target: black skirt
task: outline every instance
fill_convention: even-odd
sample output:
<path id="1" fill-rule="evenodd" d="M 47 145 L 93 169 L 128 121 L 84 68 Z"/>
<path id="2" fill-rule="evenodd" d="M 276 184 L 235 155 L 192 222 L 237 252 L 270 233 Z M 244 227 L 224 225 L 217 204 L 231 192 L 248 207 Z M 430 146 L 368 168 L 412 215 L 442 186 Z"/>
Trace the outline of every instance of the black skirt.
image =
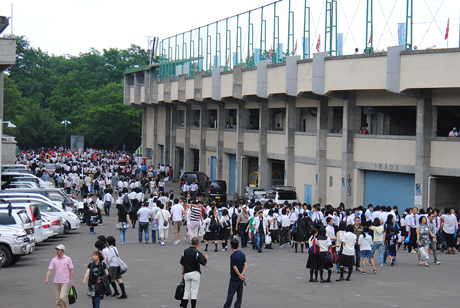
<path id="1" fill-rule="evenodd" d="M 401 236 L 407 237 L 408 235 L 408 233 L 405 227 L 404 226 L 401 230 Z"/>
<path id="2" fill-rule="evenodd" d="M 222 229 L 219 234 L 219 239 L 222 240 L 228 240 L 230 237 L 230 229 Z"/>
<path id="3" fill-rule="evenodd" d="M 341 257 L 340 262 L 340 266 L 348 267 L 352 267 L 355 266 L 355 258 L 354 256 L 346 255 L 342 254 Z"/>
<path id="4" fill-rule="evenodd" d="M 322 252 L 321 251 L 320 256 L 319 270 L 329 269 L 333 267 L 333 264 L 331 263 L 326 263 L 325 260 L 326 252 Z"/>
<path id="5" fill-rule="evenodd" d="M 297 242 L 305 242 L 306 240 L 306 238 L 305 234 L 301 234 L 298 232 L 297 232 L 294 237 L 294 241 Z"/>
<path id="6" fill-rule="evenodd" d="M 203 239 L 207 241 L 211 241 L 218 240 L 218 236 L 217 232 L 206 232 L 203 238 Z"/>
<path id="7" fill-rule="evenodd" d="M 310 269 L 311 270 L 319 270 L 320 268 L 320 256 L 317 256 L 309 254 L 308 260 L 307 261 L 306 268 Z"/>

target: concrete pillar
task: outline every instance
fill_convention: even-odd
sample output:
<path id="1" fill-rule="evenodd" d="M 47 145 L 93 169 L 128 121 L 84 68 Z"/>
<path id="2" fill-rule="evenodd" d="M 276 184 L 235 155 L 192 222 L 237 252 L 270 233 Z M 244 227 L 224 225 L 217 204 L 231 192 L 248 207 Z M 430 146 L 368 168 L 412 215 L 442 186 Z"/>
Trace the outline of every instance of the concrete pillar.
<path id="1" fill-rule="evenodd" d="M 294 165 L 294 154 L 295 136 L 294 134 L 298 124 L 300 121 L 299 114 L 300 116 L 300 111 L 296 107 L 296 97 L 289 96 L 286 102 L 286 114 L 285 137 L 285 161 L 284 182 L 285 186 L 294 186 L 294 174 L 295 170 Z"/>
<path id="2" fill-rule="evenodd" d="M 176 105 L 172 105 L 169 107 L 170 111 L 170 139 L 169 137 L 170 143 L 170 159 L 173 169 L 173 179 L 178 179 L 180 175 L 180 170 L 181 162 L 179 158 L 177 153 L 178 149 L 176 147 L 176 123 L 178 116 L 177 106 Z"/>
<path id="3" fill-rule="evenodd" d="M 130 74 L 125 74 L 124 77 L 124 105 L 128 105 L 129 106 L 131 102 L 130 101 L 131 77 Z M 0 93 L 1 98 L 2 112 L 3 110 L 3 74 L 2 72 L 0 79 L 0 85 L 1 95 Z M 3 113 L 2 116 L 3 118 Z"/>
<path id="4" fill-rule="evenodd" d="M 147 108 L 148 107 L 144 106 L 142 108 L 142 133 L 141 137 L 142 137 L 141 141 L 142 149 L 142 157 L 146 157 L 147 155 L 147 124 L 148 126 L 147 119 Z"/>
<path id="5" fill-rule="evenodd" d="M 334 132 L 334 108 L 332 107 L 328 107 L 328 120 L 327 129 L 329 133 Z M 338 131 L 339 129 L 340 128 L 335 128 L 335 131 Z"/>
<path id="6" fill-rule="evenodd" d="M 384 133 L 384 121 L 385 115 L 383 113 L 379 112 L 377 114 L 377 125 L 376 134 L 379 135 L 383 135 Z"/>
<path id="7" fill-rule="evenodd" d="M 432 114 L 432 94 L 431 90 L 424 90 L 421 96 L 417 98 L 417 111 L 416 134 L 416 149 L 415 172 L 415 186 L 420 185 L 420 194 L 415 196 L 415 206 L 420 207 L 427 208 L 428 200 L 428 183 L 431 173 L 430 162 L 431 158 Z"/>
<path id="8" fill-rule="evenodd" d="M 172 157 L 171 150 L 172 152 L 171 143 L 171 107 L 169 106 L 165 106 L 165 134 L 164 138 L 165 142 L 164 147 L 164 151 L 163 155 L 164 155 L 165 164 L 172 166 Z M 156 162 L 156 164 L 158 163 L 160 162 Z"/>
<path id="9" fill-rule="evenodd" d="M 316 163 L 316 182 L 315 186 L 316 194 L 316 203 L 320 203 L 322 206 L 326 204 L 327 172 L 326 167 L 327 132 L 328 134 L 328 116 L 329 114 L 328 101 L 327 97 L 321 97 L 317 104 L 317 140 Z"/>
<path id="10" fill-rule="evenodd" d="M 154 164 L 161 160 L 161 154 L 159 153 L 158 138 L 158 107 L 159 106 L 155 105 L 151 108 L 152 112 L 152 116 L 153 120 L 152 127 L 152 152 L 153 150 L 152 157 L 152 164 Z"/>
<path id="11" fill-rule="evenodd" d="M 206 134 L 208 122 L 208 116 L 207 103 L 205 102 L 201 102 L 200 107 L 200 143 L 199 156 L 200 154 L 199 161 L 199 171 L 202 172 L 206 173 Z"/>
<path id="12" fill-rule="evenodd" d="M 4 114 L 3 116 L 4 108 L 4 73 L 2 72 L 0 72 L 0 119 L 4 119 Z M 126 74 L 125 76 L 125 92 L 124 96 L 126 100 Z M 14 120 L 12 119 L 6 119 L 9 120 Z M 129 90 L 129 88 L 127 89 Z M 129 93 L 129 91 L 127 92 Z M 125 103 L 126 105 L 126 102 Z"/>
<path id="13" fill-rule="evenodd" d="M 142 76 L 143 72 L 139 73 L 134 73 L 134 103 L 136 104 L 140 104 L 141 96 L 141 89 L 140 84 L 141 86 Z"/>
<path id="14" fill-rule="evenodd" d="M 356 91 L 349 91 L 347 97 L 344 101 L 343 108 L 343 122 L 342 145 L 342 181 L 345 181 L 345 187 L 341 189 L 341 199 L 344 203 L 346 208 L 353 208 L 353 185 L 355 185 L 353 169 L 353 165 L 354 161 L 353 157 L 354 153 L 354 134 L 358 133 L 361 123 L 361 108 L 356 106 Z"/>
<path id="15" fill-rule="evenodd" d="M 190 147 L 190 129 L 193 124 L 192 121 L 192 113 L 191 106 L 190 102 L 185 104 L 184 135 L 184 145 L 183 166 L 183 170 L 186 171 L 193 171 L 194 158 L 193 157 L 193 152 Z"/>
<path id="16" fill-rule="evenodd" d="M 265 189 L 269 189 L 271 185 L 271 165 L 267 157 L 267 135 L 269 122 L 268 120 L 269 116 L 268 107 L 268 101 L 264 100 L 259 104 L 259 151 L 258 170 L 259 174 L 258 179 L 258 186 Z"/>
<path id="17" fill-rule="evenodd" d="M 223 159 L 224 155 L 223 146 L 224 140 L 225 118 L 225 104 L 223 103 L 219 103 L 218 105 L 217 116 L 217 164 L 216 173 L 217 171 L 216 179 L 218 180 L 222 180 L 223 178 Z"/>
<path id="18" fill-rule="evenodd" d="M 242 166 L 243 168 L 244 152 L 244 133 L 247 124 L 249 120 L 249 113 L 245 106 L 245 101 L 238 101 L 237 106 L 237 133 L 236 156 L 237 169 L 236 172 L 236 194 L 242 196 L 244 192 L 245 185 Z"/>
<path id="19" fill-rule="evenodd" d="M 432 109 L 432 127 L 431 131 L 432 133 L 432 137 L 437 137 L 438 115 L 438 110 L 436 106 L 433 106 Z"/>

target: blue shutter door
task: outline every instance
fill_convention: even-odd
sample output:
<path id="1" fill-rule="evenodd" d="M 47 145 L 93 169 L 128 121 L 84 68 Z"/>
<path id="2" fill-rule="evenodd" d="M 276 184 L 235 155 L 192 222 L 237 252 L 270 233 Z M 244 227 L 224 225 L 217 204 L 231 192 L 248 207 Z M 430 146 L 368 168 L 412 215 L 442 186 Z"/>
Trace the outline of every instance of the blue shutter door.
<path id="1" fill-rule="evenodd" d="M 230 154 L 229 157 L 229 177 L 228 190 L 228 194 L 233 195 L 235 194 L 236 180 L 236 155 L 232 154 Z"/>
<path id="2" fill-rule="evenodd" d="M 216 171 L 217 161 L 216 157 L 212 156 L 211 157 L 211 169 L 210 180 L 216 180 Z"/>
<path id="3" fill-rule="evenodd" d="M 312 186 L 310 185 L 305 184 L 304 187 L 304 203 L 311 204 L 312 190 Z"/>
<path id="4" fill-rule="evenodd" d="M 414 207 L 415 176 L 412 174 L 398 173 L 374 171 L 365 171 L 364 176 L 364 202 L 363 206 L 367 207 L 368 204 L 379 205 L 392 206 L 390 207 L 397 205 L 401 214 L 405 208 Z"/>

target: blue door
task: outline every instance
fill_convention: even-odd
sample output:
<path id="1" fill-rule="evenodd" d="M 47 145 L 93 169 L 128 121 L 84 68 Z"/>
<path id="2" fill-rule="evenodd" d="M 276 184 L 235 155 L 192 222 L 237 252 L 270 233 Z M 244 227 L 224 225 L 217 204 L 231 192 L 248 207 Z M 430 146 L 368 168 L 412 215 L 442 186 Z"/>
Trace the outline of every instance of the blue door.
<path id="1" fill-rule="evenodd" d="M 304 203 L 311 204 L 312 192 L 312 186 L 310 185 L 305 184 L 304 187 Z"/>
<path id="2" fill-rule="evenodd" d="M 216 173 L 217 161 L 216 157 L 212 156 L 211 157 L 211 169 L 210 180 L 216 180 Z"/>
<path id="3" fill-rule="evenodd" d="M 228 194 L 233 195 L 235 194 L 236 180 L 236 168 L 237 170 L 236 161 L 236 155 L 230 154 L 229 157 L 229 177 L 228 190 Z"/>
<path id="4" fill-rule="evenodd" d="M 414 206 L 415 178 L 414 174 L 410 174 L 378 171 L 365 171 L 364 176 L 364 202 L 363 206 L 365 207 L 369 204 L 384 206 L 398 206 L 400 212 L 402 213 L 405 208 L 409 208 Z"/>

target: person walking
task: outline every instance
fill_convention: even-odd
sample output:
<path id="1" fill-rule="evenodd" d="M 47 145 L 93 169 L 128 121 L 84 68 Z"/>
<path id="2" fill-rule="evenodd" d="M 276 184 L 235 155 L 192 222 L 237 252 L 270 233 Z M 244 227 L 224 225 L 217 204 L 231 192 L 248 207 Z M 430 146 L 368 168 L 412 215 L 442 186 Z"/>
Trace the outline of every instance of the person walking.
<path id="1" fill-rule="evenodd" d="M 259 210 L 258 214 L 254 219 L 252 224 L 254 228 L 255 232 L 256 239 L 257 245 L 258 253 L 261 253 L 265 235 L 268 234 L 268 220 L 263 218 L 263 210 Z"/>
<path id="2" fill-rule="evenodd" d="M 129 214 L 127 209 L 124 204 L 120 204 L 118 208 L 118 213 L 117 217 L 118 219 L 118 223 L 122 223 L 122 229 L 118 230 L 120 231 L 120 241 L 122 245 L 124 245 L 126 237 L 126 232 L 127 228 L 125 228 L 126 224 L 129 223 L 129 226 L 132 227 Z"/>
<path id="3" fill-rule="evenodd" d="M 83 280 L 82 285 L 85 285 L 87 282 L 90 286 L 90 293 L 92 300 L 92 308 L 100 308 L 100 301 L 103 294 L 95 292 L 95 286 L 100 278 L 104 272 L 107 276 L 109 273 L 107 269 L 107 265 L 103 262 L 104 258 L 103 254 L 99 251 L 94 251 L 92 257 L 92 262 L 88 264 Z"/>
<path id="4" fill-rule="evenodd" d="M 182 266 L 182 277 L 185 282 L 184 295 L 179 307 L 186 308 L 190 299 L 191 303 L 191 307 L 194 308 L 196 307 L 198 291 L 199 291 L 200 277 L 201 274 L 200 265 L 206 266 L 208 261 L 208 255 L 206 254 L 204 255 L 199 251 L 197 249 L 199 245 L 199 237 L 193 237 L 191 241 L 192 246 L 183 251 L 180 261 L 180 263 Z"/>
<path id="5" fill-rule="evenodd" d="M 230 242 L 231 248 L 233 252 L 230 257 L 230 278 L 227 296 L 226 302 L 222 308 L 230 308 L 232 303 L 235 292 L 237 293 L 237 297 L 236 301 L 234 305 L 235 308 L 240 308 L 242 303 L 243 291 L 244 284 L 246 280 L 245 276 L 244 276 L 247 269 L 247 264 L 246 260 L 245 255 L 242 251 L 238 250 L 239 243 L 236 238 Z"/>
<path id="6" fill-rule="evenodd" d="M 159 203 L 158 206 L 161 210 L 157 213 L 155 218 L 159 229 L 159 237 L 161 238 L 160 245 L 163 246 L 165 245 L 165 239 L 168 238 L 169 223 L 171 219 L 170 213 L 166 210 L 164 210 L 164 205 L 161 203 Z"/>
<path id="7" fill-rule="evenodd" d="M 174 204 L 171 209 L 172 217 L 174 228 L 175 241 L 174 244 L 180 244 L 181 226 L 184 213 L 185 213 L 183 204 L 178 201 L 180 200 L 176 198 L 175 200 L 174 198 Z"/>
<path id="8" fill-rule="evenodd" d="M 115 291 L 111 296 L 115 297 L 119 295 L 118 299 L 126 299 L 127 295 L 125 289 L 124 282 L 123 284 L 120 268 L 119 255 L 116 246 L 116 239 L 112 236 L 108 236 L 107 239 L 108 247 L 108 251 L 107 249 L 108 255 L 106 261 L 109 266 L 109 272 L 112 279 L 111 284 Z M 121 292 L 121 296 L 116 287 L 115 280 L 119 285 Z"/>
<path id="9" fill-rule="evenodd" d="M 431 213 L 430 213 L 428 217 L 429 219 L 428 225 L 430 229 L 430 246 L 433 253 L 434 263 L 434 264 L 438 265 L 442 263 L 437 259 L 437 251 L 436 247 L 437 243 L 437 236 L 436 223 L 436 219 L 433 212 Z"/>
<path id="10" fill-rule="evenodd" d="M 149 238 L 149 220 L 151 217 L 151 213 L 147 206 L 147 202 L 141 202 L 141 207 L 137 212 L 139 223 L 138 229 L 139 243 L 142 243 L 142 238 L 143 232 L 145 235 L 145 243 L 148 244 Z"/>
<path id="11" fill-rule="evenodd" d="M 248 212 L 247 205 L 243 205 L 242 208 L 242 212 L 238 214 L 236 225 L 236 230 L 238 230 L 240 235 L 242 248 L 248 247 L 247 246 L 247 240 L 248 236 L 247 229 L 250 217 L 249 213 Z"/>
<path id="12" fill-rule="evenodd" d="M 189 238 L 191 239 L 194 237 L 198 237 L 201 222 L 203 213 L 201 209 L 202 203 L 201 201 L 198 201 L 197 205 L 193 204 L 190 204 L 190 218 L 187 223 L 188 233 Z"/>
<path id="13" fill-rule="evenodd" d="M 57 256 L 52 259 L 49 266 L 45 281 L 45 285 L 47 285 L 50 276 L 53 270 L 55 271 L 54 277 L 54 281 L 56 296 L 56 302 L 57 308 L 67 308 L 67 299 L 69 284 L 70 279 L 70 285 L 74 288 L 74 274 L 73 269 L 74 267 L 71 258 L 65 255 L 65 246 L 62 244 L 58 244 L 55 248 Z"/>

